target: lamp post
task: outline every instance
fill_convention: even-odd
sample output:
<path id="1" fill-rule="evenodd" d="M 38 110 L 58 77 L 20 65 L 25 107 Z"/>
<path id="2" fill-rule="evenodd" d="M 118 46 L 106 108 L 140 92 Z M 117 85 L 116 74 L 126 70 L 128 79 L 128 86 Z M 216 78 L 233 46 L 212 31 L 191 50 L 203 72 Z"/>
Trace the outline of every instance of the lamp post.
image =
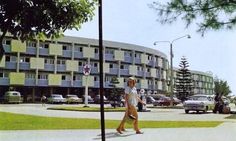
<path id="1" fill-rule="evenodd" d="M 188 33 L 187 35 L 182 36 L 172 40 L 173 41 L 156 41 L 155 40 L 154 45 L 158 45 L 157 44 L 162 42 L 167 43 L 169 43 L 170 47 L 170 68 L 171 72 L 170 83 L 170 91 L 171 93 L 170 92 L 171 101 L 170 106 L 173 106 L 173 94 L 174 96 L 173 87 L 173 57 L 174 57 L 173 53 L 173 49 L 172 49 L 173 47 L 173 43 L 178 40 L 186 37 L 188 38 L 192 38 L 191 37 Z"/>

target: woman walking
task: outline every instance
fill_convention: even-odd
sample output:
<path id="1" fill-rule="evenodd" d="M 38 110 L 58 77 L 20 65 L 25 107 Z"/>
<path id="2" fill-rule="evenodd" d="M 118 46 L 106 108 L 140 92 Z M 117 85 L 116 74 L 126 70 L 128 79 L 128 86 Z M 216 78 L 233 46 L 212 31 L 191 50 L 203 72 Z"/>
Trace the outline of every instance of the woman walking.
<path id="1" fill-rule="evenodd" d="M 131 77 L 129 77 L 128 82 L 128 87 L 125 88 L 125 96 L 126 110 L 125 115 L 118 128 L 116 129 L 118 133 L 122 134 L 122 131 L 125 131 L 124 125 L 126 121 L 127 117 L 131 118 L 135 121 L 133 123 L 134 129 L 136 132 L 136 134 L 143 134 L 138 127 L 138 116 L 136 108 L 137 103 L 139 102 L 145 105 L 145 104 L 138 96 L 137 91 L 135 86 L 136 82 L 135 78 Z"/>

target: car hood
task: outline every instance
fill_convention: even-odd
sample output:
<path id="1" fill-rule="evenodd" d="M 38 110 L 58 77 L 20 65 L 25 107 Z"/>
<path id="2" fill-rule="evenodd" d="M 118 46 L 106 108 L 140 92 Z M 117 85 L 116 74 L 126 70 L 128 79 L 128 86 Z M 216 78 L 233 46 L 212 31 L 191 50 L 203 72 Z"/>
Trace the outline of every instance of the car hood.
<path id="1" fill-rule="evenodd" d="M 188 100 L 183 103 L 188 104 L 194 104 L 207 103 L 209 101 L 196 101 L 192 100 Z"/>

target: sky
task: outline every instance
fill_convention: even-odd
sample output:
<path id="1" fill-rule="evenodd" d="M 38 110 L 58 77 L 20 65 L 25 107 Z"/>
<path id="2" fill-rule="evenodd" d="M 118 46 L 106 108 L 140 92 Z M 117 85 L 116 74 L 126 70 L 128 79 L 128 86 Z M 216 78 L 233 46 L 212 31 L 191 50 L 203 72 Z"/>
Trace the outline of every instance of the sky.
<path id="1" fill-rule="evenodd" d="M 173 62 L 173 67 L 178 67 L 182 56 L 186 57 L 190 65 L 189 69 L 204 72 L 212 72 L 214 77 L 217 76 L 218 78 L 228 82 L 233 95 L 236 95 L 236 63 L 233 63 L 233 60 L 236 60 L 236 28 L 233 30 L 207 31 L 202 38 L 201 34 L 196 32 L 197 28 L 196 24 L 194 22 L 187 30 L 183 21 L 179 20 L 171 24 L 163 25 L 156 21 L 158 18 L 157 12 L 150 8 L 147 4 L 151 4 L 154 0 L 103 0 L 103 40 L 115 41 L 139 45 L 159 50 L 167 55 L 169 60 L 170 49 L 168 43 L 160 43 L 154 47 L 153 43 L 156 41 L 171 41 L 179 37 L 189 34 L 192 38 L 181 38 L 173 43 L 173 51 L 174 55 Z M 96 14 L 92 21 L 83 24 L 79 31 L 73 30 L 69 30 L 65 32 L 65 35 L 98 39 L 98 13 L 96 9 Z"/>

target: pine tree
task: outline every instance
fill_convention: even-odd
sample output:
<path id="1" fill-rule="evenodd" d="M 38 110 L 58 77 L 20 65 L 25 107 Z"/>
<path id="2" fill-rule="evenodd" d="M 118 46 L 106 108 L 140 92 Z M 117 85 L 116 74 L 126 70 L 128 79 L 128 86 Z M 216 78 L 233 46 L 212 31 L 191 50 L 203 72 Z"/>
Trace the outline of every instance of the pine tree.
<path id="1" fill-rule="evenodd" d="M 176 97 L 183 101 L 186 100 L 187 97 L 193 95 L 192 89 L 193 87 L 191 73 L 189 69 L 188 70 L 189 64 L 186 58 L 183 56 L 181 59 L 181 61 L 179 65 L 180 68 L 179 68 L 177 72 L 176 83 L 175 81 L 177 94 Z"/>

